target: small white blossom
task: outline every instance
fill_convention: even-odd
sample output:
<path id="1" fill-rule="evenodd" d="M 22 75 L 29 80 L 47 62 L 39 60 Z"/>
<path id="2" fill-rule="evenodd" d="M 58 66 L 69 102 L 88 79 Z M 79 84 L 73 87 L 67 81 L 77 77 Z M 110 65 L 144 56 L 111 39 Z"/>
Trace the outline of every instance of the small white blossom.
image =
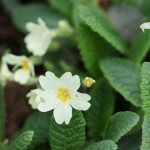
<path id="1" fill-rule="evenodd" d="M 89 88 L 90 87 L 96 82 L 95 80 L 89 77 L 85 77 L 84 81 L 83 79 L 83 84 L 87 87 Z"/>
<path id="2" fill-rule="evenodd" d="M 21 84 L 25 84 L 29 81 L 30 77 L 34 76 L 34 66 L 32 62 L 25 56 L 17 56 L 12 54 L 8 54 L 6 55 L 5 55 L 3 59 L 4 59 L 4 62 L 10 65 L 14 65 L 14 69 L 12 70 L 15 70 L 13 76 L 14 81 L 19 82 Z"/>
<path id="3" fill-rule="evenodd" d="M 140 27 L 144 33 L 145 28 L 146 29 L 150 29 L 150 22 L 145 22 L 147 23 L 142 23 L 144 24 L 140 25 Z"/>
<path id="4" fill-rule="evenodd" d="M 26 44 L 27 49 L 36 56 L 43 56 L 46 52 L 47 51 L 50 44 L 52 40 L 53 36 L 53 30 L 50 30 L 46 25 L 44 21 L 40 18 L 38 18 L 38 24 L 37 24 L 30 22 L 26 24 L 26 28 L 29 33 L 25 38 L 25 40 L 24 40 Z"/>
<path id="5" fill-rule="evenodd" d="M 80 88 L 80 84 L 81 85 L 79 76 L 77 75 L 71 76 L 73 75 L 69 72 L 65 73 L 59 78 L 56 77 L 54 73 L 47 71 L 49 72 L 46 72 L 45 76 L 40 76 L 39 81 L 41 86 L 45 92 L 42 96 L 42 101 L 40 102 L 39 103 L 37 107 L 39 111 L 44 112 L 46 112 L 54 109 L 53 113 L 54 115 L 55 121 L 59 124 L 61 124 L 65 122 L 65 124 L 69 124 L 70 120 L 72 117 L 72 108 L 79 110 L 85 111 L 90 108 L 90 104 L 88 101 L 92 98 L 87 94 L 78 92 L 77 90 Z M 37 95 L 42 95 L 39 93 L 37 92 Z"/>
<path id="6" fill-rule="evenodd" d="M 29 98 L 29 101 L 28 101 L 31 106 L 33 109 L 37 109 L 38 104 L 41 102 L 42 102 L 42 96 L 44 93 L 45 92 L 39 89 L 34 89 L 36 90 L 32 90 L 27 94 L 27 98 Z"/>
<path id="7" fill-rule="evenodd" d="M 1 68 L 0 71 L 0 80 L 3 85 L 4 85 L 8 82 L 6 81 L 11 81 L 13 77 L 13 75 L 11 71 L 9 69 L 6 63 L 2 62 Z"/>

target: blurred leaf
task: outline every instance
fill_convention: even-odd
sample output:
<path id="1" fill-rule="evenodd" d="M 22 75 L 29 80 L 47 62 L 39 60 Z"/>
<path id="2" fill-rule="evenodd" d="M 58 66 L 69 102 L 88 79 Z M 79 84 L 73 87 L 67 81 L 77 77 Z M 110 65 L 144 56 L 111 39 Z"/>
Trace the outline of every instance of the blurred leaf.
<path id="1" fill-rule="evenodd" d="M 27 119 L 23 128 L 23 131 L 30 130 L 34 131 L 34 136 L 32 140 L 31 146 L 29 147 L 34 147 L 43 143 L 49 142 L 48 141 L 49 138 L 48 137 L 49 127 L 51 114 L 50 112 L 44 113 L 38 111 L 36 112 L 35 112 Z"/>
<path id="2" fill-rule="evenodd" d="M 0 144 L 5 138 L 5 127 L 6 115 L 5 112 L 6 114 L 5 109 L 4 92 L 4 89 L 0 84 Z"/>
<path id="3" fill-rule="evenodd" d="M 117 144 L 118 144 L 118 150 L 140 150 L 141 138 L 141 132 L 137 132 L 139 133 L 136 133 L 132 135 L 126 136 L 124 137 L 120 140 L 119 141 Z"/>
<path id="4" fill-rule="evenodd" d="M 108 122 L 105 129 L 104 135 L 104 139 L 114 140 L 112 141 L 117 142 L 120 138 L 121 140 L 121 137 L 125 135 L 136 125 L 139 120 L 139 116 L 135 113 L 127 111 L 125 112 L 119 112 L 113 115 Z"/>
<path id="5" fill-rule="evenodd" d="M 117 150 L 117 146 L 118 147 L 113 141 L 109 140 L 105 140 L 101 141 L 91 145 L 87 148 L 84 150 Z"/>
<path id="6" fill-rule="evenodd" d="M 141 106 L 140 89 L 139 85 L 140 83 L 140 65 L 138 65 L 128 60 L 116 58 L 113 58 L 109 59 L 105 59 L 101 61 L 100 65 L 103 72 L 105 76 L 116 91 L 118 91 L 126 100 L 130 102 L 135 106 L 139 107 Z"/>
<path id="7" fill-rule="evenodd" d="M 142 0 L 111 0 L 115 3 L 123 3 L 133 5 L 140 5 L 141 1 Z"/>
<path id="8" fill-rule="evenodd" d="M 5 8 L 7 11 L 11 13 L 15 8 L 19 6 L 19 1 L 21 0 L 2 0 L 2 4 Z"/>
<path id="9" fill-rule="evenodd" d="M 52 118 L 50 126 L 51 126 L 50 131 L 49 137 L 50 139 L 50 145 L 52 150 L 79 150 L 84 143 L 85 141 L 85 121 L 81 112 L 79 111 L 74 111 L 73 113 L 73 117 L 68 125 L 62 124 L 64 125 L 59 125 L 55 122 L 54 118 Z"/>
<path id="10" fill-rule="evenodd" d="M 125 44 L 114 30 L 112 26 L 110 21 L 107 16 L 103 10 L 99 8 L 94 5 L 90 5 L 84 6 L 86 5 L 81 5 L 78 10 L 79 10 L 79 15 L 82 21 L 87 25 L 95 32 L 99 34 L 101 36 L 108 42 L 114 46 L 118 51 L 122 53 L 126 53 L 127 51 L 126 45 Z"/>
<path id="11" fill-rule="evenodd" d="M 108 48 L 109 48 L 109 43 L 108 45 L 106 41 L 100 37 L 99 36 L 98 34 L 92 31 L 89 27 L 82 24 L 81 23 L 78 27 L 77 31 L 78 33 L 78 38 L 79 46 L 81 50 L 80 52 L 85 65 L 85 66 L 91 74 L 95 77 L 99 77 L 100 75 L 100 73 L 98 65 L 99 60 L 106 57 L 106 56 L 110 55 Z"/>
<path id="12" fill-rule="evenodd" d="M 107 121 L 108 121 L 110 116 L 112 115 L 114 108 L 114 100 L 113 93 L 112 89 L 107 81 L 103 78 L 101 79 L 95 83 L 95 85 L 92 89 L 90 93 L 91 97 L 92 97 L 91 102 L 91 106 L 89 110 L 88 110 L 86 114 L 87 119 L 87 123 L 89 131 L 90 136 L 98 139 L 99 138 L 103 135 L 104 129 L 105 126 Z"/>
<path id="13" fill-rule="evenodd" d="M 72 13 L 72 5 L 73 1 L 71 0 L 60 0 L 62 1 L 58 0 L 48 0 L 53 8 L 56 9 L 66 16 L 71 17 L 71 13 L 72 15 L 71 11 Z"/>
<path id="14" fill-rule="evenodd" d="M 27 150 L 32 141 L 33 135 L 34 137 L 34 132 L 32 131 L 27 131 L 25 132 L 24 132 L 14 141 L 13 146 L 13 150 Z"/>
<path id="15" fill-rule="evenodd" d="M 150 46 L 150 31 L 145 31 L 143 34 L 142 30 L 141 30 L 135 39 L 132 45 L 130 50 L 129 51 L 128 55 L 130 59 L 138 63 L 142 63 L 141 62 L 144 58 L 149 50 Z"/>
<path id="16" fill-rule="evenodd" d="M 28 22 L 33 22 L 37 23 L 37 18 L 41 18 L 46 22 L 47 26 L 51 27 L 52 28 L 57 26 L 57 22 L 61 19 L 63 19 L 63 17 L 55 11 L 51 9 L 48 5 L 41 3 L 42 4 L 38 4 L 34 3 L 36 4 L 28 4 L 21 6 L 17 7 L 12 13 L 12 18 L 14 23 L 17 28 L 24 32 L 26 31 L 25 28 L 25 24 Z"/>
<path id="17" fill-rule="evenodd" d="M 141 91 L 141 97 L 143 101 L 143 108 L 145 115 L 144 114 L 144 119 L 142 127 L 142 141 L 141 150 L 148 150 L 150 147 L 150 64 L 149 62 L 145 62 L 144 64 L 143 62 L 141 73 L 141 85 L 140 83 Z"/>
<path id="18" fill-rule="evenodd" d="M 142 0 L 139 7 L 142 13 L 147 16 L 150 17 L 150 10 L 149 12 L 150 8 L 150 1 L 148 0 Z"/>

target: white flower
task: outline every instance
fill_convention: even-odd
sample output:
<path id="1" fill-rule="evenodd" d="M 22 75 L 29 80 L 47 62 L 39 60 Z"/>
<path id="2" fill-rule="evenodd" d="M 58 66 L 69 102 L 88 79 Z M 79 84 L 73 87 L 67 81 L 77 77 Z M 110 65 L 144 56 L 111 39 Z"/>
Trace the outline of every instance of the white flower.
<path id="1" fill-rule="evenodd" d="M 15 81 L 20 83 L 21 84 L 26 84 L 29 80 L 31 76 L 34 76 L 34 67 L 32 62 L 25 56 L 17 56 L 12 54 L 8 54 L 3 57 L 5 58 L 3 58 L 5 63 L 12 65 L 14 65 L 14 69 L 15 71 L 13 76 L 14 80 Z"/>
<path id="2" fill-rule="evenodd" d="M 29 98 L 29 102 L 28 100 L 29 103 L 33 109 L 37 109 L 38 104 L 41 102 L 42 102 L 42 96 L 44 93 L 45 92 L 39 89 L 33 89 L 35 90 L 31 90 L 27 95 L 27 98 Z"/>
<path id="3" fill-rule="evenodd" d="M 24 40 L 26 44 L 27 49 L 36 56 L 43 56 L 46 52 L 52 40 L 53 34 L 53 30 L 50 30 L 46 25 L 44 21 L 40 18 L 38 18 L 38 24 L 37 24 L 30 22 L 26 24 L 26 28 L 29 33 L 25 38 L 25 40 Z"/>
<path id="4" fill-rule="evenodd" d="M 150 22 L 145 22 L 147 23 L 142 23 L 144 24 L 140 25 L 140 27 L 144 33 L 145 28 L 146 29 L 150 29 Z"/>
<path id="5" fill-rule="evenodd" d="M 4 85 L 8 82 L 6 81 L 11 81 L 13 77 L 13 75 L 11 71 L 9 69 L 6 63 L 2 62 L 0 73 L 0 80 L 3 85 Z"/>
<path id="6" fill-rule="evenodd" d="M 67 124 L 69 124 L 70 120 L 72 117 L 72 108 L 79 110 L 85 111 L 90 108 L 90 104 L 88 101 L 92 98 L 87 94 L 78 92 L 77 90 L 79 89 L 80 85 L 81 85 L 79 76 L 78 75 L 72 76 L 73 75 L 69 72 L 68 72 L 64 74 L 59 78 L 57 78 L 54 74 L 54 73 L 48 71 L 45 76 L 40 76 L 39 81 L 42 88 L 43 88 L 45 92 L 46 93 L 42 95 L 43 101 L 39 103 L 37 107 L 39 111 L 44 112 L 46 112 L 54 109 L 53 113 L 54 115 L 55 121 L 59 124 L 61 124 L 65 122 Z"/>
<path id="7" fill-rule="evenodd" d="M 90 87 L 96 82 L 95 80 L 89 77 L 85 77 L 84 81 L 83 79 L 83 84 L 87 87 L 89 88 Z"/>

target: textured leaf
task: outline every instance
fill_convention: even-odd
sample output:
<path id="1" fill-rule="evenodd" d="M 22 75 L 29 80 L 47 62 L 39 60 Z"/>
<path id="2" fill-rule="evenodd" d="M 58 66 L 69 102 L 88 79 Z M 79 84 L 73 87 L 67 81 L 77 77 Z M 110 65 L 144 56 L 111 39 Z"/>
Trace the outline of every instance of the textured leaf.
<path id="1" fill-rule="evenodd" d="M 87 120 L 87 122 L 89 133 L 91 137 L 100 138 L 100 136 L 102 136 L 106 122 L 110 119 L 108 118 L 112 115 L 114 108 L 114 99 L 112 90 L 108 82 L 103 78 L 99 81 L 97 81 L 95 85 L 92 89 L 90 93 L 91 97 L 92 97 L 91 102 L 91 106 L 89 110 L 88 110 L 86 114 Z"/>
<path id="2" fill-rule="evenodd" d="M 23 133 L 15 140 L 15 142 L 13 144 L 13 150 L 27 150 L 32 141 L 33 135 L 34 137 L 34 132 L 32 131 L 27 131 Z"/>
<path id="3" fill-rule="evenodd" d="M 134 105 L 139 107 L 140 105 L 141 107 L 140 89 L 139 85 L 140 83 L 140 66 L 128 60 L 121 59 L 117 58 L 110 58 L 112 59 L 108 59 L 102 60 L 100 65 L 102 70 L 103 71 L 105 76 L 109 81 L 110 83 L 115 89 L 117 91 L 128 101 L 132 103 Z"/>
<path id="4" fill-rule="evenodd" d="M 131 49 L 130 49 L 128 54 L 129 56 L 129 58 L 138 63 L 142 63 L 141 62 L 144 58 L 149 50 L 150 46 L 150 31 L 146 30 L 144 33 L 140 30 L 139 34 L 137 36 L 134 41 L 132 47 L 131 45 Z"/>
<path id="5" fill-rule="evenodd" d="M 0 144 L 5 138 L 5 125 L 6 117 L 5 112 L 6 114 L 5 109 L 5 105 L 3 91 L 4 90 L 2 86 L 0 84 Z"/>
<path id="6" fill-rule="evenodd" d="M 113 141 L 109 140 L 105 140 L 98 142 L 94 144 L 93 144 L 84 150 L 117 150 L 117 146 Z"/>
<path id="7" fill-rule="evenodd" d="M 111 46 L 102 38 L 96 33 L 92 31 L 89 27 L 83 24 L 79 24 L 77 29 L 77 33 L 79 45 L 81 51 L 80 52 L 85 65 L 85 66 L 88 70 L 94 77 L 98 77 L 100 76 L 100 72 L 98 66 L 99 60 L 101 60 L 103 58 L 112 54 L 111 50 Z"/>
<path id="8" fill-rule="evenodd" d="M 73 1 L 69 0 L 60 0 L 62 1 L 58 0 L 49 0 L 50 3 L 53 8 L 58 10 L 59 11 L 63 14 L 70 17 L 72 9 L 72 5 Z"/>
<path id="9" fill-rule="evenodd" d="M 36 112 L 35 112 L 27 119 L 23 128 L 23 131 L 30 130 L 34 131 L 34 136 L 32 142 L 31 147 L 34 147 L 43 143 L 49 142 L 48 141 L 49 137 L 48 136 L 49 129 L 50 119 L 51 113 L 47 112 L 48 113 L 42 113 L 38 111 Z"/>
<path id="10" fill-rule="evenodd" d="M 142 127 L 142 141 L 141 150 L 148 150 L 150 147 L 150 64 L 149 62 L 145 62 L 142 66 L 141 77 L 141 86 L 140 84 L 141 90 L 141 95 L 143 102 L 143 109 L 145 113 L 144 118 L 144 119 Z"/>
<path id="11" fill-rule="evenodd" d="M 21 6 L 17 7 L 17 9 L 14 9 L 13 13 L 12 11 L 12 17 L 13 21 L 16 26 L 17 27 L 24 32 L 26 31 L 25 28 L 25 24 L 28 22 L 37 22 L 37 18 L 40 17 L 44 20 L 49 27 L 56 27 L 57 25 L 58 20 L 62 19 L 63 17 L 61 16 L 56 12 L 50 9 L 50 7 L 45 4 L 28 4 Z"/>
<path id="12" fill-rule="evenodd" d="M 64 124 L 62 125 L 58 125 L 55 121 L 53 117 L 51 121 L 50 134 L 50 145 L 52 149 L 53 150 L 79 150 L 84 143 L 85 141 L 85 121 L 81 112 L 77 111 L 76 110 L 73 114 L 73 119 L 72 117 L 71 121 L 68 126 Z"/>
<path id="13" fill-rule="evenodd" d="M 115 141 L 113 142 L 117 142 L 121 137 L 125 135 L 136 125 L 139 120 L 139 116 L 136 113 L 127 111 L 125 112 L 119 112 L 113 115 L 108 122 L 105 129 L 104 135 L 104 139 L 109 139 Z"/>
<path id="14" fill-rule="evenodd" d="M 118 35 L 114 30 L 111 24 L 111 23 L 104 12 L 103 11 L 103 10 L 99 8 L 94 5 L 82 6 L 82 4 L 79 8 L 79 15 L 82 21 L 87 25 L 95 32 L 99 34 L 100 36 L 104 37 L 106 41 L 107 41 L 115 47 L 119 52 L 124 53 L 128 50 L 127 49 L 125 45 Z"/>

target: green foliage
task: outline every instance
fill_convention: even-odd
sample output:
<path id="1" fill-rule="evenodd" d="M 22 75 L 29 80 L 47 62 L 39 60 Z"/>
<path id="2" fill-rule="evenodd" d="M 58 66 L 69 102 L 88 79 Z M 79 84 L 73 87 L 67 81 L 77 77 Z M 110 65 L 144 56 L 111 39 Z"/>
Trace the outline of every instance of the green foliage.
<path id="1" fill-rule="evenodd" d="M 145 31 L 144 34 L 141 29 L 134 41 L 131 47 L 131 49 L 130 49 L 128 54 L 130 59 L 138 63 L 139 63 L 143 60 L 147 53 L 150 47 L 150 33 L 149 31 Z"/>
<path id="2" fill-rule="evenodd" d="M 84 150 L 117 150 L 117 146 L 113 141 L 109 140 L 104 140 L 102 141 L 101 141 L 91 145 L 87 148 Z"/>
<path id="3" fill-rule="evenodd" d="M 92 97 L 91 102 L 91 106 L 89 110 L 87 112 L 87 116 L 86 114 L 87 119 L 87 123 L 89 130 L 90 137 L 99 138 L 103 135 L 104 129 L 105 126 L 107 121 L 108 121 L 110 116 L 112 115 L 114 108 L 114 99 L 112 90 L 110 86 L 107 81 L 103 78 L 98 81 L 97 81 L 95 85 L 92 89 L 90 93 L 91 97 Z"/>
<path id="4" fill-rule="evenodd" d="M 49 1 L 53 8 L 58 10 L 59 11 L 63 14 L 69 17 L 70 17 L 72 9 L 72 5 L 73 1 L 69 0 L 60 0 L 62 1 L 58 0 L 49 0 Z"/>
<path id="5" fill-rule="evenodd" d="M 50 119 L 51 113 L 47 112 L 48 113 L 42 113 L 38 111 L 36 112 L 35 112 L 27 119 L 23 128 L 23 131 L 30 130 L 34 131 L 34 136 L 32 140 L 32 143 L 30 147 L 34 147 L 43 143 L 49 142 L 48 141 L 49 137 L 48 136 L 49 129 Z"/>
<path id="6" fill-rule="evenodd" d="M 5 127 L 6 115 L 5 112 L 6 114 L 5 109 L 4 94 L 3 91 L 4 93 L 4 88 L 0 85 L 0 143 L 4 140 L 5 136 Z"/>
<path id="7" fill-rule="evenodd" d="M 77 111 L 74 111 L 73 113 L 73 117 L 68 125 L 62 124 L 64 125 L 59 125 L 55 122 L 54 118 L 52 118 L 50 126 L 51 126 L 50 131 L 50 135 L 49 133 L 50 139 L 50 145 L 52 149 L 53 150 L 79 150 L 84 143 L 85 141 L 85 121 L 81 112 Z"/>
<path id="8" fill-rule="evenodd" d="M 141 95 L 143 102 L 143 109 L 145 113 L 144 118 L 143 124 L 142 127 L 142 141 L 141 150 L 148 150 L 150 147 L 150 119 L 150 92 L 149 93 L 150 87 L 150 64 L 149 62 L 145 62 L 144 64 L 143 62 L 141 73 L 141 85 L 140 83 L 141 91 Z"/>
<path id="9" fill-rule="evenodd" d="M 100 36 L 104 37 L 104 39 L 115 47 L 118 51 L 122 53 L 126 53 L 127 51 L 127 49 L 125 45 L 122 40 L 121 40 L 119 36 L 114 30 L 111 24 L 103 10 L 94 5 L 86 5 L 88 6 L 81 5 L 79 8 L 79 15 L 82 21 L 88 26 L 95 32 L 99 34 Z"/>
<path id="10" fill-rule="evenodd" d="M 123 3 L 133 5 L 139 5 L 141 2 L 141 0 L 111 0 L 115 3 Z"/>
<path id="11" fill-rule="evenodd" d="M 104 135 L 104 139 L 109 139 L 115 141 L 113 142 L 117 142 L 121 137 L 125 135 L 136 125 L 139 120 L 139 116 L 136 113 L 132 112 L 127 111 L 123 112 L 119 112 L 113 115 L 108 122 L 105 129 Z"/>
<path id="12" fill-rule="evenodd" d="M 117 91 L 128 101 L 132 103 L 134 105 L 139 107 L 140 105 L 141 107 L 140 89 L 139 85 L 140 83 L 140 66 L 128 60 L 116 58 L 108 58 L 110 59 L 105 59 L 101 61 L 100 65 L 102 70 L 103 71 L 105 76 L 113 87 Z"/>
<path id="13" fill-rule="evenodd" d="M 84 62 L 85 66 L 90 73 L 95 77 L 99 77 L 100 76 L 100 72 L 98 66 L 98 62 L 103 58 L 112 54 L 111 50 L 110 52 L 111 47 L 107 42 L 96 33 L 92 31 L 89 27 L 81 23 L 79 23 L 77 29 L 79 46 L 81 50 L 80 52 L 82 57 L 82 59 Z M 92 39 L 91 37 L 92 35 Z"/>
<path id="14" fill-rule="evenodd" d="M 13 150 L 27 150 L 32 141 L 33 135 L 34 137 L 34 132 L 29 130 L 25 132 L 24 132 L 17 138 L 13 144 Z"/>
<path id="15" fill-rule="evenodd" d="M 49 27 L 56 27 L 59 20 L 63 18 L 62 16 L 50 8 L 48 5 L 44 4 L 38 4 L 34 3 L 36 4 L 28 4 L 24 6 L 19 6 L 15 9 L 14 10 L 12 13 L 12 18 L 14 23 L 17 28 L 24 32 L 26 31 L 25 28 L 25 24 L 28 22 L 37 22 L 37 18 L 39 18 L 39 17 L 43 19 Z"/>

